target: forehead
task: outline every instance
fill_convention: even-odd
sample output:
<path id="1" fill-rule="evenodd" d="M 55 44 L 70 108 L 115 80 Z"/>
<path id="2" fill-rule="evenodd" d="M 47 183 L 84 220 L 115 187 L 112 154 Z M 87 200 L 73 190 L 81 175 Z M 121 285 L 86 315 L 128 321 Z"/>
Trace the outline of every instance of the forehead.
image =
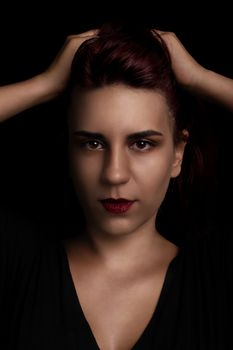
<path id="1" fill-rule="evenodd" d="M 166 99 L 160 91 L 129 87 L 122 84 L 117 85 L 111 85 L 83 92 L 73 91 L 69 115 L 69 123 L 72 128 L 87 128 L 95 130 L 100 129 L 119 129 L 123 128 L 132 129 L 131 127 L 143 129 L 149 128 L 152 126 L 162 128 L 168 128 L 171 119 L 168 105 Z"/>

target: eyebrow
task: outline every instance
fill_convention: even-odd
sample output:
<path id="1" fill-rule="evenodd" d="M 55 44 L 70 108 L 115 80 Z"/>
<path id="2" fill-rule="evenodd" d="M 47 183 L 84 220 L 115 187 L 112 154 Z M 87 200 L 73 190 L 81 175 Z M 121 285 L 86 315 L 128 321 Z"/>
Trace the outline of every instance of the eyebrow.
<path id="1" fill-rule="evenodd" d="M 138 138 L 142 138 L 150 136 L 162 136 L 164 135 L 160 132 L 155 130 L 144 130 L 146 131 L 142 131 L 134 133 L 127 135 L 127 140 L 130 141 Z M 106 141 L 106 137 L 102 134 L 100 133 L 92 132 L 84 130 L 81 130 L 73 132 L 73 135 L 78 136 L 89 137 L 97 139 L 104 141 Z"/>

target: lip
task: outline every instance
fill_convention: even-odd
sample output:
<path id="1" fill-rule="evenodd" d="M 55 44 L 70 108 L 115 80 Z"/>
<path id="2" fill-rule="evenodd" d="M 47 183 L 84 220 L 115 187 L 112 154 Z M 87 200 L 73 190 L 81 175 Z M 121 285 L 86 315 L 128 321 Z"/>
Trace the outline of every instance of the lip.
<path id="1" fill-rule="evenodd" d="M 102 199 L 101 202 L 111 202 L 115 203 L 120 202 L 131 202 L 132 200 L 124 198 L 115 198 L 117 199 L 113 198 L 105 198 L 107 199 Z"/>
<path id="2" fill-rule="evenodd" d="M 125 212 L 128 211 L 135 201 L 136 200 L 130 200 L 123 198 L 113 199 L 115 198 L 106 198 L 108 199 L 100 200 L 100 201 L 106 211 L 116 214 L 120 214 Z"/>

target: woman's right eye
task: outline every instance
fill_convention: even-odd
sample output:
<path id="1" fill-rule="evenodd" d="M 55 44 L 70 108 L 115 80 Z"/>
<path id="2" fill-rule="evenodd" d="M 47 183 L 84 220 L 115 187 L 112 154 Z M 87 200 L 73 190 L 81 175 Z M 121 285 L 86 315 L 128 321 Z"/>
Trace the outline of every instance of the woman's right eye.
<path id="1" fill-rule="evenodd" d="M 84 141 L 80 142 L 81 149 L 82 148 L 84 148 L 88 150 L 98 150 L 103 148 L 104 147 L 100 147 L 98 146 L 103 146 L 99 141 L 95 140 L 87 140 L 89 141 Z"/>

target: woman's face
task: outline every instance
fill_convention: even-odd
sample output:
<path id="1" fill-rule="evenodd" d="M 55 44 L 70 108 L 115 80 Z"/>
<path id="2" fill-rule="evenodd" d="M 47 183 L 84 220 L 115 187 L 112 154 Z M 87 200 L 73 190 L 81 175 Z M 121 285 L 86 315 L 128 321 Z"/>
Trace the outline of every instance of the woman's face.
<path id="1" fill-rule="evenodd" d="M 179 174 L 184 148 L 183 142 L 175 146 L 173 140 L 173 125 L 168 106 L 164 97 L 159 92 L 148 90 L 132 88 L 121 84 L 104 87 L 81 93 L 73 93 L 69 117 L 69 150 L 71 175 L 77 195 L 86 217 L 87 225 L 108 234 L 117 235 L 133 232 L 150 221 L 154 224 L 157 212 L 164 198 L 171 177 L 175 177 Z M 135 201 L 128 211 L 118 214 L 107 212 L 99 200 L 107 198 L 124 198 Z M 148 135 L 141 135 L 148 130 Z"/>

